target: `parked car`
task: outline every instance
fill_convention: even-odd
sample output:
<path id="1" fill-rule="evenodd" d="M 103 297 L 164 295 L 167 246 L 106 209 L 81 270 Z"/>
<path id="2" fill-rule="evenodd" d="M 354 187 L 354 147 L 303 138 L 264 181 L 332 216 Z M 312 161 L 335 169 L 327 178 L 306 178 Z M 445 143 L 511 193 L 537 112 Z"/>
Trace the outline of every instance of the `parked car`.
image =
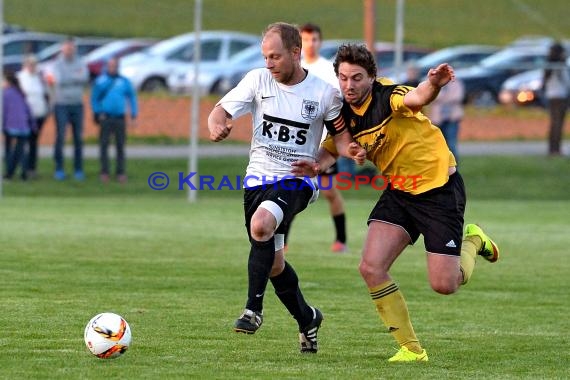
<path id="1" fill-rule="evenodd" d="M 151 46 L 157 42 L 155 39 L 146 39 L 132 38 L 130 39 L 122 39 L 113 41 L 108 43 L 93 50 L 86 55 L 84 59 L 88 66 L 91 78 L 93 79 L 101 73 L 107 61 L 112 58 L 120 58 L 142 50 Z"/>
<path id="2" fill-rule="evenodd" d="M 333 61 L 339 46 L 343 44 L 352 43 L 364 43 L 359 40 L 340 40 L 336 39 L 334 40 L 322 40 L 320 51 L 319 50 L 320 55 L 329 60 Z"/>
<path id="3" fill-rule="evenodd" d="M 121 60 L 120 67 L 120 73 L 130 79 L 136 88 L 143 91 L 153 91 L 165 89 L 168 76 L 179 68 L 188 70 L 193 61 L 195 33 L 187 33 L 159 42 L 151 47 L 140 52 L 128 55 Z M 260 37 L 255 35 L 229 31 L 205 31 L 200 33 L 201 53 L 201 63 L 212 62 L 226 62 L 231 57 L 243 49 L 260 42 Z"/>
<path id="4" fill-rule="evenodd" d="M 526 47 L 506 48 L 482 60 L 479 64 L 469 68 L 461 69 L 455 71 L 456 77 L 464 82 L 466 95 L 465 102 L 480 106 L 491 106 L 497 104 L 499 92 L 504 81 L 512 76 L 525 71 L 544 67 L 549 47 L 540 45 Z"/>
<path id="5" fill-rule="evenodd" d="M 391 43 L 381 42 L 382 43 L 377 42 L 375 45 L 375 56 L 379 75 L 384 70 L 394 67 L 396 56 L 396 49 L 395 44 Z M 415 61 L 434 51 L 427 48 L 411 45 L 403 45 L 403 55 L 402 63 L 406 63 L 411 61 Z"/>
<path id="6" fill-rule="evenodd" d="M 429 69 L 437 66 L 442 63 L 449 63 L 455 70 L 459 69 L 469 67 L 479 63 L 483 59 L 499 51 L 500 47 L 488 45 L 458 45 L 438 50 L 424 56 L 413 63 L 418 72 L 419 78 L 425 78 Z M 405 70 L 401 70 L 397 73 L 394 69 L 390 69 L 381 71 L 381 75 L 389 78 L 398 83 L 405 83 L 408 79 Z"/>
<path id="7" fill-rule="evenodd" d="M 37 69 L 45 73 L 52 71 L 52 66 L 61 52 L 62 46 L 64 42 L 58 42 L 44 49 L 37 54 L 38 64 Z M 88 37 L 74 38 L 76 49 L 76 55 L 81 58 L 83 58 L 91 51 L 111 41 L 113 39 L 96 37 L 90 38 Z"/>
<path id="8" fill-rule="evenodd" d="M 502 104 L 522 106 L 530 105 L 539 106 L 546 106 L 547 102 L 542 91 L 543 87 L 543 83 L 544 69 L 536 69 L 534 70 L 526 71 L 508 78 L 501 87 L 499 95 L 499 100 Z M 568 58 L 566 64 L 566 65 L 570 73 L 570 58 Z"/>
<path id="9" fill-rule="evenodd" d="M 15 71 L 19 70 L 26 55 L 31 54 L 36 54 L 47 47 L 53 44 L 64 40 L 66 36 L 57 34 L 32 32 L 16 32 L 2 35 L 3 55 L 3 67 L 8 70 Z"/>
<path id="10" fill-rule="evenodd" d="M 544 105 L 544 99 L 541 93 L 544 71 L 543 69 L 536 69 L 534 70 L 526 71 L 508 78 L 502 85 L 499 95 L 499 99 L 500 103 L 510 105 Z"/>
<path id="11" fill-rule="evenodd" d="M 8 24 L 4 23 L 3 25 L 3 29 L 2 33 L 4 34 L 11 33 L 16 33 L 25 32 L 26 30 L 27 29 L 19 25 L 13 24 Z"/>
<path id="12" fill-rule="evenodd" d="M 393 67 L 395 63 L 396 45 L 391 42 L 377 41 L 375 44 L 375 57 L 379 75 L 382 71 Z M 320 54 L 324 57 L 330 60 L 333 60 L 340 45 L 346 43 L 364 43 L 363 41 L 357 40 L 324 40 L 321 45 Z M 403 46 L 403 62 L 408 62 L 413 60 L 417 60 L 432 52 L 432 50 L 427 48 L 407 44 Z"/>
<path id="13" fill-rule="evenodd" d="M 376 51 L 375 56 L 379 71 L 381 67 L 388 67 L 394 64 L 395 52 L 395 44 L 388 42 L 375 42 Z M 321 44 L 320 55 L 332 61 L 333 60 L 340 45 L 348 43 L 365 43 L 359 40 L 324 40 Z M 418 59 L 429 53 L 431 50 L 424 48 L 410 45 L 406 45 L 404 48 L 404 61 Z M 249 70 L 235 70 L 230 77 L 226 80 L 228 88 L 234 88 Z"/>
<path id="14" fill-rule="evenodd" d="M 231 88 L 231 78 L 236 73 L 245 73 L 255 68 L 265 67 L 265 62 L 258 44 L 254 44 L 229 58 L 227 61 L 222 61 L 204 62 L 199 65 L 199 70 L 198 83 L 201 95 L 208 94 L 225 95 Z M 194 85 L 194 65 L 192 64 L 187 67 L 182 67 L 175 69 L 167 79 L 168 89 L 174 93 L 185 94 L 191 93 Z"/>
<path id="15" fill-rule="evenodd" d="M 526 35 L 518 38 L 511 42 L 507 47 L 521 47 L 538 46 L 542 45 L 543 46 L 550 46 L 555 40 L 552 36 L 534 35 Z"/>
<path id="16" fill-rule="evenodd" d="M 74 39 L 76 47 L 76 54 L 82 58 L 95 49 L 100 47 L 114 40 L 109 38 L 92 37 L 94 38 L 86 37 L 79 38 Z M 57 42 L 43 49 L 37 53 L 37 58 L 40 63 L 44 62 L 48 62 L 54 60 L 58 56 L 61 51 L 62 46 L 64 42 Z"/>

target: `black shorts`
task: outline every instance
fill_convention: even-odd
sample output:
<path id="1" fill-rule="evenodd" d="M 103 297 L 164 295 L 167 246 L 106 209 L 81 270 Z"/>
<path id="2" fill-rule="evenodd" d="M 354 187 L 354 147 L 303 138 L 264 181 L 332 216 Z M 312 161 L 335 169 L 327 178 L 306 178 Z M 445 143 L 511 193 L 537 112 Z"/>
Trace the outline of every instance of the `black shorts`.
<path id="1" fill-rule="evenodd" d="M 251 224 L 251 218 L 261 203 L 267 200 L 272 201 L 278 205 L 283 212 L 283 220 L 276 230 L 275 234 L 284 234 L 288 229 L 289 224 L 292 220 L 294 216 L 304 210 L 310 202 L 315 192 L 307 183 L 300 179 L 286 179 L 275 184 L 261 185 L 244 189 L 244 201 L 245 223 L 248 234 L 251 240 L 250 226 Z"/>
<path id="2" fill-rule="evenodd" d="M 460 255 L 463 232 L 464 215 L 466 200 L 464 184 L 461 175 L 457 172 L 450 176 L 448 182 L 441 187 L 433 189 L 418 195 L 414 195 L 388 187 L 384 191 L 370 214 L 368 222 L 375 221 L 381 221 L 400 226 L 406 230 L 411 239 L 411 244 L 415 243 L 421 233 L 424 237 L 425 250 L 429 252 L 450 255 Z"/>

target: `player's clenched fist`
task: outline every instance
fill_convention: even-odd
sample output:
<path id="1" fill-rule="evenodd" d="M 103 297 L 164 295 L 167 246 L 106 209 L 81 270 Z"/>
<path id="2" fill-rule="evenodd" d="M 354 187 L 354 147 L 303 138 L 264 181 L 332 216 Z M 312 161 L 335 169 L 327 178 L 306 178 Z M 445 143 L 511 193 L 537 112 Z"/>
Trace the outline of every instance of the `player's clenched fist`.
<path id="1" fill-rule="evenodd" d="M 224 139 L 230 134 L 233 125 L 224 123 L 223 124 L 219 124 L 213 125 L 210 129 L 210 140 L 214 142 L 218 142 Z"/>
<path id="2" fill-rule="evenodd" d="M 355 162 L 359 165 L 363 165 L 366 159 L 366 150 L 357 143 L 355 142 L 351 142 L 348 147 L 348 151 L 351 156 Z"/>
<path id="3" fill-rule="evenodd" d="M 231 117 L 221 106 L 216 106 L 210 114 L 208 118 L 208 128 L 210 132 L 210 140 L 214 142 L 219 142 L 226 138 L 230 133 L 232 128 L 232 124 L 227 122 L 230 120 L 231 122 Z"/>

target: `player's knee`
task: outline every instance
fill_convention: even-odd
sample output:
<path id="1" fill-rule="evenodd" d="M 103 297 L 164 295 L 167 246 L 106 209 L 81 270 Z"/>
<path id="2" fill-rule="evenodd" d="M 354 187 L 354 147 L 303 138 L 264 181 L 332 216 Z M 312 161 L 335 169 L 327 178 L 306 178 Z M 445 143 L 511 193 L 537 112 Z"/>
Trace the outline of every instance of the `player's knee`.
<path id="1" fill-rule="evenodd" d="M 251 219 L 250 232 L 253 239 L 260 241 L 266 241 L 272 237 L 276 229 L 282 221 L 284 216 L 282 209 L 274 202 L 269 200 L 266 200 L 261 203 Z"/>
<path id="2" fill-rule="evenodd" d="M 433 280 L 430 280 L 430 285 L 433 290 L 438 293 L 444 295 L 449 295 L 455 293 L 458 289 L 459 288 L 459 284 L 455 281 L 448 281 L 437 279 Z"/>
<path id="3" fill-rule="evenodd" d="M 284 266 L 284 261 L 278 261 L 276 260 L 273 265 L 270 273 L 270 277 L 274 277 L 277 276 L 283 272 L 285 265 Z"/>
<path id="4" fill-rule="evenodd" d="M 334 201 L 337 196 L 336 189 L 332 189 L 332 188 L 328 190 L 321 190 L 321 192 L 329 202 L 330 202 Z"/>
<path id="5" fill-rule="evenodd" d="M 366 282 L 368 282 L 368 280 L 372 280 L 377 277 L 381 276 L 383 272 L 382 268 L 376 266 L 370 265 L 367 261 L 363 260 L 362 260 L 359 265 L 359 271 L 361 275 Z"/>
<path id="6" fill-rule="evenodd" d="M 274 229 L 266 223 L 264 222 L 262 218 L 252 218 L 251 224 L 251 228 L 250 232 L 253 239 L 259 241 L 265 241 L 269 240 L 274 233 Z"/>

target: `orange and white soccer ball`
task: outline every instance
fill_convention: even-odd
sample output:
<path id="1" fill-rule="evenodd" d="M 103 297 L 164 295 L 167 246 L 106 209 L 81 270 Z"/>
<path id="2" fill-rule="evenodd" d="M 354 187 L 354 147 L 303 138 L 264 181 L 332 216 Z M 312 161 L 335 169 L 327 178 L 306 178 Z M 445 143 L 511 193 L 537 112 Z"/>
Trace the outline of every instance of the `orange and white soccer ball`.
<path id="1" fill-rule="evenodd" d="M 85 328 L 84 335 L 85 344 L 91 353 L 96 356 L 103 359 L 114 358 L 118 357 L 125 353 L 131 342 L 131 330 L 126 320 L 118 314 L 106 312 L 94 316 L 89 322 Z"/>

